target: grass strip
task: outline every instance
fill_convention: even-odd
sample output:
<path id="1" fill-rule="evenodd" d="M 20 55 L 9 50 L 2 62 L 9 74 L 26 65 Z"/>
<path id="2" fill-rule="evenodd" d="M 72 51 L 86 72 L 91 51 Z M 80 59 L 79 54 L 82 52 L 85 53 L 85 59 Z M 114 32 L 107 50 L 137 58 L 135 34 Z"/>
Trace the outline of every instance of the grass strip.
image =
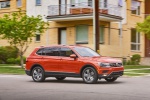
<path id="1" fill-rule="evenodd" d="M 24 69 L 12 67 L 0 67 L 0 74 L 10 74 L 21 75 L 25 74 L 25 73 Z"/>
<path id="2" fill-rule="evenodd" d="M 146 68 L 150 68 L 150 66 L 146 66 L 138 65 L 125 65 L 124 68 L 127 69 L 135 69 Z"/>
<path id="3" fill-rule="evenodd" d="M 148 70 L 138 70 L 126 71 L 127 72 L 133 73 L 131 72 L 136 73 L 149 73 L 150 75 L 150 69 Z"/>

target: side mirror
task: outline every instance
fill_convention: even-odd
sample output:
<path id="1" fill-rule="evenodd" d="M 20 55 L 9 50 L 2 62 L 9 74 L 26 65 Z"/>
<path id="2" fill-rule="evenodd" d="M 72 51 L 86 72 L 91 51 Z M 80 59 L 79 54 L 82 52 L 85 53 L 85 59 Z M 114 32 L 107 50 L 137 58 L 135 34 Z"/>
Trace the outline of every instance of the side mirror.
<path id="1" fill-rule="evenodd" d="M 71 54 L 70 57 L 71 58 L 77 59 L 76 58 L 77 56 L 75 54 Z"/>

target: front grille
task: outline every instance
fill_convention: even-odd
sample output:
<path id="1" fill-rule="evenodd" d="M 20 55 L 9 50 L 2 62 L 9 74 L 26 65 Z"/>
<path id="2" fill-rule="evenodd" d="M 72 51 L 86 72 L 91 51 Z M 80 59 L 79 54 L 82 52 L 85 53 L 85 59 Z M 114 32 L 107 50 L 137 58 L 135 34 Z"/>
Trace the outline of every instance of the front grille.
<path id="1" fill-rule="evenodd" d="M 110 63 L 110 66 L 113 67 L 120 67 L 124 64 L 120 63 Z"/>
<path id="2" fill-rule="evenodd" d="M 123 71 L 118 71 L 120 72 L 113 72 L 108 76 L 122 76 L 123 75 Z"/>

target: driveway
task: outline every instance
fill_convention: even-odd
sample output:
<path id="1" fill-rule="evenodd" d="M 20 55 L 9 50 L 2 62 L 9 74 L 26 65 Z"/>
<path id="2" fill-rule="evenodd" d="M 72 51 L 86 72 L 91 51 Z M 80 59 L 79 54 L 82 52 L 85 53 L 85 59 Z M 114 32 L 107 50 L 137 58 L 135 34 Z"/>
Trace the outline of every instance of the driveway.
<path id="1" fill-rule="evenodd" d="M 24 75 L 0 75 L 0 100 L 150 100 L 150 76 L 140 77 L 124 77 L 118 78 L 117 82 L 111 83 L 107 83 L 107 82 L 103 80 L 97 82 L 99 83 L 96 84 L 86 84 L 79 78 L 67 78 L 63 81 L 58 81 L 54 78 L 50 78 L 46 79 L 46 81 L 42 83 L 36 83 L 32 81 L 31 77 Z"/>

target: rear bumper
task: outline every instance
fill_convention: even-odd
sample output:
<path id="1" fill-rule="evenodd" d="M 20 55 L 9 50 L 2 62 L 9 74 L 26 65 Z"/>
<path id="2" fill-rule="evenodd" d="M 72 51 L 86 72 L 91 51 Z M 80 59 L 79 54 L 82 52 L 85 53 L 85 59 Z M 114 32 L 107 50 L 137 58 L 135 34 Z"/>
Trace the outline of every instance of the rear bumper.
<path id="1" fill-rule="evenodd" d="M 25 70 L 25 73 L 30 76 L 31 76 L 31 72 L 27 70 Z"/>
<path id="2" fill-rule="evenodd" d="M 104 73 L 106 74 L 99 74 L 98 77 L 100 78 L 104 78 L 115 77 L 119 77 L 123 75 L 124 71 L 116 71 L 109 74 Z"/>

